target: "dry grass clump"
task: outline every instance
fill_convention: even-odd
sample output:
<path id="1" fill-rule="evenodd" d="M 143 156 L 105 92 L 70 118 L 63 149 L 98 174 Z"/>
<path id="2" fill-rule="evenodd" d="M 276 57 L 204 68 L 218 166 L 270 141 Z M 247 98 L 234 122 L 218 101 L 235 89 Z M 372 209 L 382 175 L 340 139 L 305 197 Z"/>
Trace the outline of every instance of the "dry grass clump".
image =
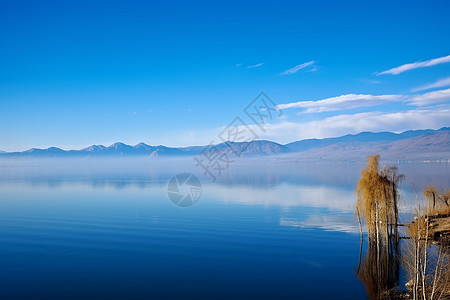
<path id="1" fill-rule="evenodd" d="M 378 162 L 380 155 L 369 156 L 366 168 L 362 170 L 361 175 L 356 187 L 357 199 L 356 205 L 357 211 L 365 220 L 369 236 L 379 235 L 385 233 L 380 231 L 380 224 L 386 230 L 388 230 L 388 226 L 397 224 L 398 216 L 398 210 L 397 206 L 398 198 L 397 187 L 399 182 L 403 177 L 403 175 L 398 175 L 398 169 L 394 166 L 385 167 L 380 173 L 378 169 Z"/>
<path id="2" fill-rule="evenodd" d="M 425 197 L 425 207 L 423 213 L 418 212 L 415 218 L 408 226 L 407 232 L 412 238 L 416 239 L 420 236 L 421 239 L 436 240 L 443 234 L 450 234 L 450 208 L 449 201 L 450 191 L 448 188 L 442 193 L 436 186 L 430 185 L 423 190 L 423 194 Z"/>
<path id="3" fill-rule="evenodd" d="M 385 167 L 380 172 L 378 164 L 379 155 L 368 156 L 367 166 L 361 171 L 361 177 L 357 184 L 356 191 L 357 195 L 356 210 L 357 215 L 365 220 L 368 233 L 368 250 L 364 259 L 358 268 L 358 277 L 365 285 L 370 299 L 450 299 L 450 272 L 449 268 L 450 252 L 450 189 L 443 192 L 431 185 L 424 189 L 425 204 L 421 205 L 419 198 L 415 219 L 408 225 L 407 232 L 411 237 L 400 237 L 398 229 L 398 185 L 403 176 L 399 175 L 396 167 Z M 398 290 L 399 270 L 400 261 L 408 278 L 407 291 Z M 404 247 L 400 248 L 400 238 L 406 238 Z M 363 239 L 361 228 L 361 244 Z"/>
<path id="4" fill-rule="evenodd" d="M 430 185 L 422 191 L 425 198 L 425 202 L 423 211 L 420 210 L 420 202 L 418 198 L 418 208 L 415 219 L 408 225 L 407 232 L 411 237 L 411 242 L 408 248 L 409 252 L 404 256 L 405 268 L 409 274 L 409 286 L 413 293 L 413 299 L 450 299 L 450 293 L 449 247 L 450 237 L 450 209 L 448 201 L 449 194 L 448 189 L 442 192 L 436 187 Z"/>
<path id="5" fill-rule="evenodd" d="M 432 185 L 428 185 L 423 191 L 423 195 L 425 196 L 426 200 L 426 205 L 425 210 L 429 215 L 444 214 L 450 213 L 450 202 L 449 204 L 450 190 L 446 189 L 443 193 L 436 187 Z"/>
<path id="6" fill-rule="evenodd" d="M 406 241 L 402 251 L 402 264 L 405 275 L 408 280 L 405 286 L 408 291 L 409 299 L 450 299 L 450 279 L 449 258 L 448 245 L 430 246 L 425 239 L 419 241 L 412 239 Z"/>

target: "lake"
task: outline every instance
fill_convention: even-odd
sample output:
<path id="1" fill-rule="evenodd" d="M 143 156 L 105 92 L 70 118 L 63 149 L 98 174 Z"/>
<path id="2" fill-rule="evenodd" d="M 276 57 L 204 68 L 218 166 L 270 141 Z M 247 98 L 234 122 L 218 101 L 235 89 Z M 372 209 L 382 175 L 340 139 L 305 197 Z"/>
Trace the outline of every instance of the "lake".
<path id="1" fill-rule="evenodd" d="M 354 211 L 356 197 L 354 190 L 363 164 L 318 164 L 236 163 L 214 183 L 184 160 L 163 162 L 123 160 L 119 162 L 2 161 L 0 171 L 0 299 L 7 299 L 221 299 L 278 299 L 282 298 L 349 299 L 367 299 L 366 289 L 356 276 L 360 252 L 360 230 Z M 418 191 L 429 183 L 448 188 L 450 181 L 450 168 L 448 164 L 399 164 L 400 172 L 407 176 L 403 184 L 401 208 L 402 214 L 406 219 L 414 206 L 413 185 Z M 200 199 L 191 207 L 178 207 L 169 200 L 167 189 L 173 175 L 188 171 L 198 177 L 202 185 Z"/>

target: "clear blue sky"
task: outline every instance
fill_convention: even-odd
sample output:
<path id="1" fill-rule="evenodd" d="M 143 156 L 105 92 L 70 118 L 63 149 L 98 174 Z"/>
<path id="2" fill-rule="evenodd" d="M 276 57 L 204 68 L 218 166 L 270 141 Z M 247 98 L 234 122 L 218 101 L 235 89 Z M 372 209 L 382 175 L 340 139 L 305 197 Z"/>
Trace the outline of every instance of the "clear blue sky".
<path id="1" fill-rule="evenodd" d="M 110 144 L 117 141 L 133 144 L 141 142 L 174 146 L 204 144 L 216 139 L 221 129 L 242 113 L 243 108 L 262 90 L 283 108 L 283 117 L 273 121 L 260 137 L 284 143 L 302 138 L 334 136 L 363 131 L 401 130 L 450 126 L 450 17 L 450 2 L 446 1 L 222 1 L 158 1 L 106 1 L 0 1 L 0 149 L 9 151 L 40 147 L 80 148 L 93 144 Z M 400 69 L 390 70 L 405 64 L 412 64 Z"/>

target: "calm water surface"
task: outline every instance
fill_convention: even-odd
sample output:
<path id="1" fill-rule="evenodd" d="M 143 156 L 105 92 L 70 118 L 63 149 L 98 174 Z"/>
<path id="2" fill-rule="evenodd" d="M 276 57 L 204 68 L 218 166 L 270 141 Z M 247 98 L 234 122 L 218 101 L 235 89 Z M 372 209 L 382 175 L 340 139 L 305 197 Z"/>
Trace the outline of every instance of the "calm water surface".
<path id="1" fill-rule="evenodd" d="M 167 184 L 176 170 L 142 166 L 140 170 L 107 169 L 97 172 L 90 171 L 69 172 L 64 168 L 53 170 L 39 166 L 5 164 L 1 170 L 0 183 L 0 299 L 250 299 L 310 298 L 321 299 L 367 299 L 365 288 L 355 275 L 360 253 L 360 237 L 358 224 L 354 216 L 355 186 L 362 165 L 292 165 L 281 168 L 270 166 L 256 167 L 238 166 L 213 184 L 197 173 L 203 184 L 203 192 L 198 204 L 188 208 L 180 208 L 172 204 L 167 198 Z M 443 187 L 449 184 L 449 165 L 445 164 L 437 167 L 404 165 L 399 168 L 419 186 L 433 180 Z M 406 179 L 404 190 L 403 211 L 408 212 L 412 207 L 408 199 L 411 182 Z M 419 168 L 425 175 L 421 177 L 414 172 Z"/>

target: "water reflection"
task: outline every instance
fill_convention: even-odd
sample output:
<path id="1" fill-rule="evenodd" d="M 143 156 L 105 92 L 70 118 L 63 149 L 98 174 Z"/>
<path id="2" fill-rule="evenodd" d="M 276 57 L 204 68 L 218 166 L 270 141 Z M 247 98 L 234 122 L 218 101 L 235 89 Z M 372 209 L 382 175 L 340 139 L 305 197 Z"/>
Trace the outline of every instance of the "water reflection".
<path id="1" fill-rule="evenodd" d="M 224 294 L 224 298 L 245 299 L 270 295 L 274 298 L 297 297 L 300 293 L 305 298 L 325 299 L 342 298 L 362 299 L 366 297 L 365 287 L 352 272 L 359 254 L 360 241 L 359 226 L 354 214 L 354 187 L 360 173 L 361 165 L 319 165 L 297 164 L 281 166 L 237 164 L 214 184 L 203 181 L 203 195 L 197 204 L 187 210 L 174 207 L 167 198 L 167 183 L 174 174 L 187 170 L 185 165 L 178 165 L 176 161 L 162 166 L 147 162 L 124 162 L 117 165 L 71 166 L 49 165 L 2 167 L 0 174 L 0 265 L 0 278 L 11 294 L 24 284 L 42 293 L 51 289 L 48 283 L 55 279 L 41 270 L 48 270 L 62 279 L 76 282 L 97 292 L 110 291 L 106 296 L 122 295 L 124 299 L 131 288 L 144 297 L 151 298 L 156 295 L 182 298 L 187 294 L 205 298 L 218 291 Z M 396 278 L 392 278 L 393 252 L 384 246 L 376 247 L 369 241 L 366 254 L 361 260 L 357 275 L 366 286 L 369 295 L 373 295 L 379 286 L 388 287 Z M 176 290 L 170 288 L 175 278 L 183 278 L 185 285 Z M 89 270 L 89 280 L 80 276 Z M 448 181 L 448 176 L 441 176 L 441 182 Z M 426 167 L 423 173 L 428 183 L 428 175 Z M 84 298 L 74 290 L 74 295 Z M 199 281 L 203 287 L 199 293 Z"/>
<path id="2" fill-rule="evenodd" d="M 389 236 L 384 236 L 378 241 L 374 238 L 369 236 L 368 241 L 368 247 L 364 257 L 358 268 L 357 273 L 359 280 L 364 283 L 369 299 L 376 299 L 385 298 L 384 293 L 394 288 L 398 287 L 399 283 L 400 260 L 399 251 L 399 237 L 395 235 L 387 235 Z M 362 248 L 363 239 L 361 239 L 361 250 Z"/>
<path id="3" fill-rule="evenodd" d="M 327 231 L 335 231 L 342 232 L 350 234 L 360 234 L 360 229 L 357 220 L 350 214 L 341 215 L 312 215 L 305 220 L 297 220 L 293 218 L 280 218 L 280 226 L 286 226 L 302 228 L 308 229 L 309 228 L 318 228 Z"/>
<path id="4" fill-rule="evenodd" d="M 160 182 L 166 182 L 176 174 L 186 172 L 194 174 L 204 183 L 211 181 L 196 167 L 191 158 L 181 158 L 153 160 L 148 158 L 100 159 L 83 158 L 85 159 L 34 159 L 10 160 L 0 159 L 0 182 L 11 181 L 22 181 L 55 185 L 69 181 L 85 182 L 97 186 L 105 184 L 121 188 L 125 185 L 135 185 L 141 188 Z M 282 163 L 269 161 L 249 160 L 251 161 L 237 161 L 225 172 L 218 179 L 218 183 L 230 186 L 263 186 L 267 187 L 283 184 L 323 185 L 349 189 L 353 189 L 360 175 L 360 170 L 365 166 L 361 164 Z M 431 182 L 438 187 L 443 188 L 450 186 L 450 179 L 448 175 L 450 170 L 450 163 L 430 164 L 398 164 L 400 173 L 407 175 L 403 185 L 409 187 L 413 185 L 420 189 L 424 187 Z"/>

